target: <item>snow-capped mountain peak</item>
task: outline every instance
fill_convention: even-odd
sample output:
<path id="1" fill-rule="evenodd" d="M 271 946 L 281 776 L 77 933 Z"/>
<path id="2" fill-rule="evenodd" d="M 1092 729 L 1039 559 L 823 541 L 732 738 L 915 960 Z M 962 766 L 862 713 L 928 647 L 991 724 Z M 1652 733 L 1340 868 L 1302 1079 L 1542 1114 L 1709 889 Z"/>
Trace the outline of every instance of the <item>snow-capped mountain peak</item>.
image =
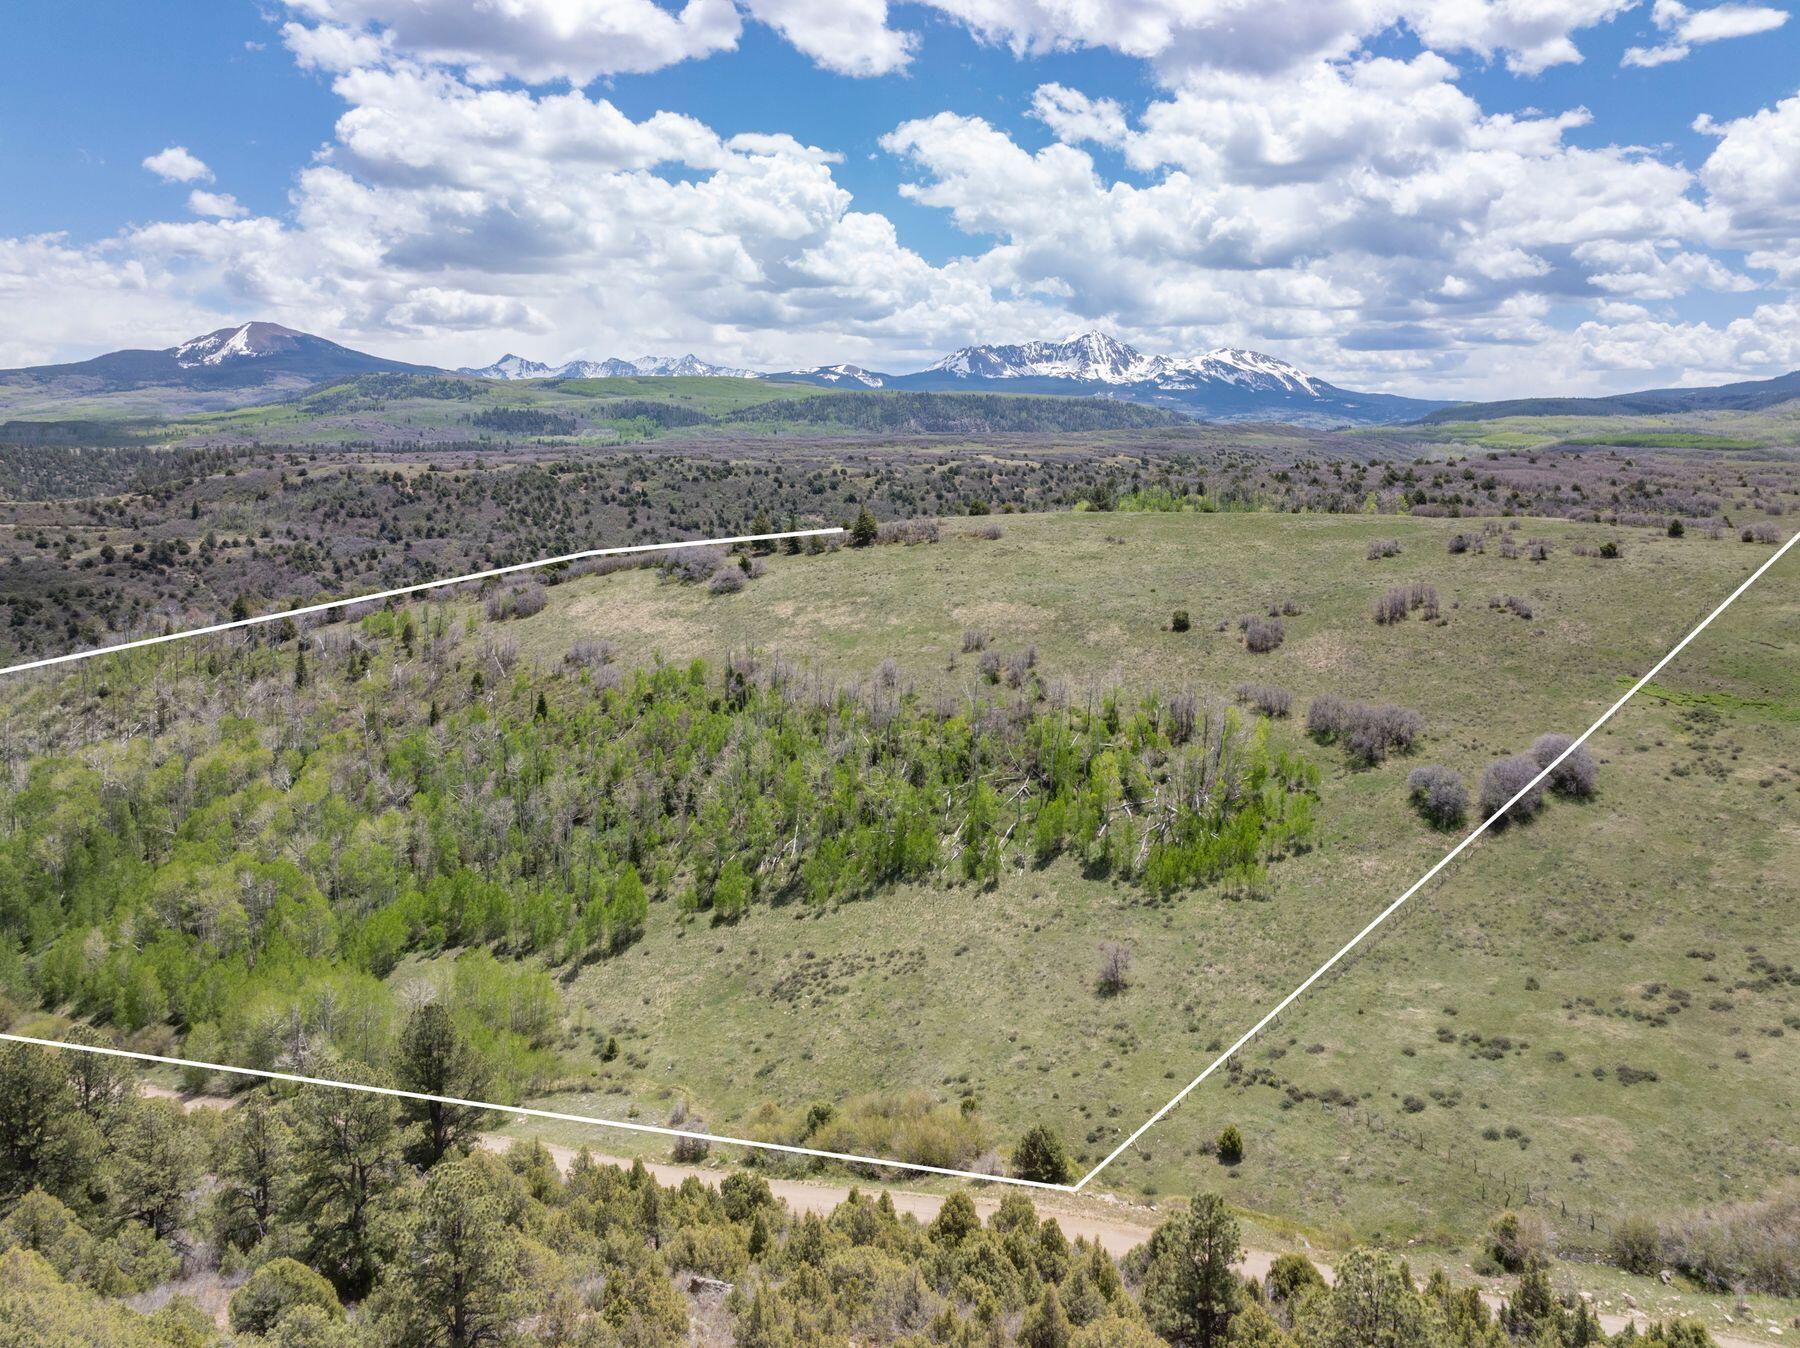
<path id="1" fill-rule="evenodd" d="M 1249 387 L 1268 387 L 1272 384 L 1297 392 L 1319 396 L 1318 381 L 1294 365 L 1263 353 L 1239 348 L 1221 347 L 1207 353 L 1192 363 L 1193 368 L 1203 371 L 1210 377 L 1243 384 Z"/>
<path id="2" fill-rule="evenodd" d="M 841 363 L 832 365 L 825 365 L 757 377 L 780 379 L 798 379 L 830 386 L 857 386 L 867 388 L 883 388 L 887 380 L 881 375 L 854 364 Z"/>
<path id="3" fill-rule="evenodd" d="M 253 321 L 230 328 L 224 328 L 189 340 L 169 350 L 181 368 L 215 366 L 246 359 L 254 359 L 292 350 L 297 340 L 307 335 L 274 323 Z"/>
<path id="4" fill-rule="evenodd" d="M 1288 362 L 1257 352 L 1236 348 L 1219 348 L 1197 357 L 1149 356 L 1103 333 L 1089 331 L 1058 342 L 1038 341 L 1007 345 L 984 345 L 961 348 L 932 366 L 930 372 L 968 379 L 1050 379 L 1109 385 L 1145 385 L 1179 391 L 1210 383 L 1228 383 L 1252 390 L 1278 390 L 1318 397 L 1321 383 Z"/>
<path id="5" fill-rule="evenodd" d="M 1138 382 L 1147 360 L 1134 349 L 1105 334 L 1093 331 L 1075 335 L 1061 342 L 1038 341 L 1016 344 L 971 346 L 959 349 L 930 368 L 953 376 L 995 379 L 1020 378 L 1056 378 L 1105 383 Z"/>
<path id="6" fill-rule="evenodd" d="M 550 377 L 552 367 L 508 352 L 495 362 L 485 367 L 477 368 L 464 367 L 457 372 L 463 374 L 482 378 L 508 380 Z"/>
<path id="7" fill-rule="evenodd" d="M 509 353 L 490 365 L 483 367 L 462 367 L 458 373 L 474 377 L 506 380 L 527 379 L 588 379 L 642 376 L 735 377 L 753 377 L 750 371 L 710 364 L 691 354 L 679 356 L 645 356 L 629 361 L 613 358 L 599 361 L 576 359 L 555 366 Z"/>

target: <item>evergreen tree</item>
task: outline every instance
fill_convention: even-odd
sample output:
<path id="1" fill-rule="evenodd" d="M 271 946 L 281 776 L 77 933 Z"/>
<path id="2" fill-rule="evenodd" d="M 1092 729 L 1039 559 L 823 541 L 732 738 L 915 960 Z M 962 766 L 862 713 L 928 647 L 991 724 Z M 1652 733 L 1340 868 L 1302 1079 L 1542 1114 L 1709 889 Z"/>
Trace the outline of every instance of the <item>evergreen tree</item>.
<path id="1" fill-rule="evenodd" d="M 1018 1342 L 1022 1348 L 1069 1348 L 1073 1335 L 1073 1327 L 1063 1307 L 1056 1287 L 1051 1285 L 1046 1287 L 1040 1299 L 1027 1314 L 1019 1329 Z"/>
<path id="2" fill-rule="evenodd" d="M 268 1236 L 286 1200 L 290 1174 L 291 1129 L 284 1113 L 276 1106 L 267 1088 L 252 1091 L 228 1116 L 217 1168 L 218 1186 L 214 1198 L 215 1228 L 222 1243 L 247 1250 Z"/>
<path id="3" fill-rule="evenodd" d="M 428 1095 L 480 1099 L 486 1076 L 478 1056 L 458 1029 L 448 1009 L 435 1001 L 416 1008 L 401 1034 L 395 1065 L 396 1085 L 402 1089 Z M 487 1114 L 483 1110 L 436 1101 L 405 1100 L 401 1103 L 404 1116 L 420 1125 L 422 1133 L 417 1155 L 427 1166 L 436 1164 L 448 1151 L 470 1144 Z"/>
<path id="4" fill-rule="evenodd" d="M 399 1139 L 392 1099 L 356 1090 L 305 1086 L 293 1096 L 295 1174 L 290 1206 L 308 1236 L 308 1261 L 327 1276 L 345 1297 L 360 1298 L 374 1282 L 378 1261 L 374 1224 L 377 1201 L 395 1187 L 400 1173 Z M 312 1063 L 313 1074 L 335 1079 L 361 1079 L 373 1084 L 387 1084 L 371 1072 L 336 1059 Z"/>
<path id="5" fill-rule="evenodd" d="M 866 505 L 860 508 L 850 532 L 851 546 L 860 548 L 870 546 L 877 541 L 879 531 L 878 524 Z"/>
<path id="6" fill-rule="evenodd" d="M 1233 1267 L 1240 1254 L 1239 1225 L 1219 1196 L 1204 1193 L 1193 1200 L 1187 1213 L 1163 1224 L 1153 1235 L 1143 1291 L 1143 1307 L 1155 1332 L 1179 1348 L 1211 1348 L 1225 1342 L 1228 1327 L 1241 1302 L 1242 1289 Z"/>
<path id="7" fill-rule="evenodd" d="M 145 1224 L 159 1240 L 171 1236 L 184 1222 L 189 1193 L 199 1185 L 204 1158 L 201 1140 L 178 1102 L 166 1099 L 135 1099 L 123 1109 L 109 1144 L 108 1185 L 116 1214 Z"/>
<path id="8" fill-rule="evenodd" d="M 485 1158 L 463 1157 L 444 1162 L 430 1173 L 398 1258 L 388 1268 L 374 1318 L 399 1343 L 441 1345 L 445 1348 L 477 1348 L 509 1342 L 514 1323 L 528 1310 L 519 1239 L 505 1221 L 504 1207 L 490 1179 Z"/>
<path id="9" fill-rule="evenodd" d="M 81 1212 L 89 1206 L 102 1146 L 100 1131 L 81 1109 L 63 1057 L 54 1051 L 16 1043 L 0 1043 L 0 1205 L 38 1187 Z"/>
<path id="10" fill-rule="evenodd" d="M 1072 1177 L 1071 1165 L 1061 1139 L 1048 1125 L 1039 1123 L 1027 1130 L 1014 1150 L 1013 1171 L 1018 1177 L 1045 1183 L 1066 1184 Z"/>
<path id="11" fill-rule="evenodd" d="M 1403 1262 L 1382 1252 L 1361 1248 L 1352 1251 L 1338 1266 L 1336 1282 L 1329 1295 L 1303 1299 L 1303 1313 L 1296 1325 L 1296 1338 L 1317 1348 L 1439 1348 L 1441 1320 L 1434 1314 L 1435 1307 L 1419 1294 Z"/>

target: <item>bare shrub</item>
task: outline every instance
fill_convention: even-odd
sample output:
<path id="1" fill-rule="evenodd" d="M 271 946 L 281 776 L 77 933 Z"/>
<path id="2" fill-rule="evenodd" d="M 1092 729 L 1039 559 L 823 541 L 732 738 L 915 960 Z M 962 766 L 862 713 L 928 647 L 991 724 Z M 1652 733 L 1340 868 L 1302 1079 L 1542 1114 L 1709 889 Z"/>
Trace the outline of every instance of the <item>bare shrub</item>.
<path id="1" fill-rule="evenodd" d="M 1745 528 L 1740 535 L 1741 541 L 1772 545 L 1780 542 L 1780 533 L 1776 526 L 1770 523 L 1764 522 Z"/>
<path id="2" fill-rule="evenodd" d="M 986 650 L 990 639 L 988 633 L 983 630 L 970 628 L 964 631 L 962 643 L 962 651 L 966 654 Z"/>
<path id="3" fill-rule="evenodd" d="M 1254 653 L 1266 653 L 1274 650 L 1282 644 L 1285 635 L 1283 625 L 1279 619 L 1264 620 L 1257 618 L 1251 620 L 1245 628 L 1245 644 L 1247 649 Z"/>
<path id="4" fill-rule="evenodd" d="M 1132 961 L 1130 952 L 1117 941 L 1108 940 L 1102 942 L 1099 948 L 1101 957 L 1096 989 L 1104 996 L 1114 996 L 1124 991 L 1128 985 L 1128 976 Z"/>
<path id="5" fill-rule="evenodd" d="M 714 595 L 727 595 L 739 593 L 747 586 L 748 578 L 740 567 L 726 564 L 715 571 L 708 581 L 708 591 Z"/>
<path id="6" fill-rule="evenodd" d="M 1509 595 L 1504 597 L 1495 596 L 1489 598 L 1487 606 L 1491 609 L 1509 611 L 1523 619 L 1530 620 L 1534 614 L 1532 607 L 1527 601 L 1516 596 Z"/>
<path id="7" fill-rule="evenodd" d="M 1593 794 L 1597 784 L 1598 766 L 1586 746 L 1576 748 L 1551 771 L 1546 781 L 1551 792 L 1571 798 L 1587 798 Z M 1573 737 L 1558 733 L 1548 733 L 1538 737 L 1531 747 L 1530 753 L 1540 769 L 1549 767 L 1573 742 Z"/>
<path id="8" fill-rule="evenodd" d="M 1709 1286 L 1784 1296 L 1800 1295 L 1800 1184 L 1792 1182 L 1768 1196 L 1664 1222 L 1660 1233 L 1662 1263 L 1685 1271 Z"/>
<path id="9" fill-rule="evenodd" d="M 1005 658 L 1005 679 L 1008 687 L 1015 689 L 1022 687 L 1031 669 L 1035 663 L 1035 651 L 1027 653 L 1012 653 Z"/>
<path id="10" fill-rule="evenodd" d="M 891 657 L 883 660 L 877 668 L 875 677 L 877 684 L 882 688 L 890 691 L 898 687 L 899 677 L 899 667 L 896 661 Z"/>
<path id="11" fill-rule="evenodd" d="M 1000 678 L 1003 662 L 999 653 L 991 650 L 983 651 L 979 664 L 981 675 L 990 683 L 998 684 Z"/>
<path id="12" fill-rule="evenodd" d="M 1480 808 L 1484 817 L 1493 817 L 1540 772 L 1540 767 L 1533 757 L 1522 754 L 1494 761 L 1483 772 L 1479 792 Z M 1496 821 L 1496 828 L 1514 821 L 1523 822 L 1537 813 L 1543 805 L 1543 785 L 1539 782 L 1517 801 L 1505 815 Z"/>
<path id="13" fill-rule="evenodd" d="M 1380 762 L 1393 752 L 1409 752 L 1424 734 L 1424 719 L 1417 711 L 1393 705 L 1373 706 L 1349 702 L 1328 693 L 1315 698 L 1308 710 L 1307 732 L 1322 741 L 1343 743 L 1353 757 L 1367 764 Z"/>
<path id="14" fill-rule="evenodd" d="M 1282 616 L 1297 616 L 1303 611 L 1297 602 L 1290 599 L 1282 602 L 1280 612 Z"/>
<path id="15" fill-rule="evenodd" d="M 705 582 L 728 560 L 726 550 L 717 546 L 681 549 L 670 554 L 662 564 L 663 575 L 682 583 L 697 584 Z"/>
<path id="16" fill-rule="evenodd" d="M 508 589 L 491 591 L 485 598 L 484 609 L 487 618 L 492 621 L 530 617 L 547 607 L 547 592 L 544 586 L 536 582 L 528 582 Z"/>
<path id="17" fill-rule="evenodd" d="M 1320 694 L 1309 705 L 1306 728 L 1308 734 L 1323 741 L 1331 740 L 1337 736 L 1344 721 L 1344 714 L 1350 704 L 1334 694 Z"/>
<path id="18" fill-rule="evenodd" d="M 1398 539 L 1371 540 L 1366 550 L 1366 559 L 1373 561 L 1400 555 L 1402 550 Z"/>
<path id="19" fill-rule="evenodd" d="M 1345 737 L 1346 744 L 1354 757 L 1371 764 L 1381 761 L 1392 752 L 1409 753 L 1423 734 L 1425 720 L 1417 711 L 1387 704 L 1376 708 L 1358 708 Z"/>
<path id="20" fill-rule="evenodd" d="M 923 543 L 937 543 L 941 536 L 941 524 L 937 518 L 920 519 L 889 522 L 878 527 L 876 542 L 882 544 L 897 543 L 907 545 L 915 545 Z"/>
<path id="21" fill-rule="evenodd" d="M 997 523 L 988 523 L 975 532 L 975 536 L 981 539 L 992 541 L 998 540 L 1004 536 L 1004 528 Z"/>
<path id="22" fill-rule="evenodd" d="M 510 638 L 498 638 L 488 641 L 483 648 L 482 655 L 496 677 L 511 673 L 518 663 L 519 655 L 518 643 Z"/>
<path id="23" fill-rule="evenodd" d="M 1234 693 L 1238 700 L 1254 708 L 1259 714 L 1271 717 L 1287 717 L 1291 711 L 1293 696 L 1289 690 L 1273 685 L 1257 683 L 1244 683 L 1236 686 Z"/>
<path id="24" fill-rule="evenodd" d="M 1447 541 L 1447 551 L 1454 555 L 1469 553 L 1485 553 L 1485 545 L 1483 537 L 1479 534 L 1457 533 Z"/>
<path id="25" fill-rule="evenodd" d="M 565 663 L 575 667 L 596 669 L 610 664 L 615 656 L 611 642 L 599 639 L 582 639 L 574 643 L 565 657 Z"/>
<path id="26" fill-rule="evenodd" d="M 1191 739 L 1198 724 L 1199 700 L 1193 692 L 1189 691 L 1174 695 L 1167 701 L 1170 720 L 1169 731 L 1171 742 L 1177 745 L 1184 744 Z"/>
<path id="27" fill-rule="evenodd" d="M 1448 828 L 1459 824 L 1465 819 L 1469 795 L 1458 773 L 1441 765 L 1424 765 L 1413 770 L 1408 777 L 1408 787 L 1412 800 L 1425 818 L 1437 828 Z"/>
<path id="28" fill-rule="evenodd" d="M 1375 602 L 1373 616 L 1376 624 L 1385 625 L 1401 622 L 1413 611 L 1423 610 L 1422 616 L 1432 621 L 1439 617 L 1439 602 L 1435 587 L 1420 581 L 1409 585 L 1393 587 Z"/>
<path id="29" fill-rule="evenodd" d="M 530 617 L 542 611 L 547 605 L 547 590 L 541 583 L 529 582 L 515 588 L 512 592 L 512 616 L 519 618 Z"/>
<path id="30" fill-rule="evenodd" d="M 1520 552 L 1517 544 L 1509 538 L 1501 540 L 1500 549 L 1500 555 L 1504 558 L 1510 560 L 1518 559 Z"/>

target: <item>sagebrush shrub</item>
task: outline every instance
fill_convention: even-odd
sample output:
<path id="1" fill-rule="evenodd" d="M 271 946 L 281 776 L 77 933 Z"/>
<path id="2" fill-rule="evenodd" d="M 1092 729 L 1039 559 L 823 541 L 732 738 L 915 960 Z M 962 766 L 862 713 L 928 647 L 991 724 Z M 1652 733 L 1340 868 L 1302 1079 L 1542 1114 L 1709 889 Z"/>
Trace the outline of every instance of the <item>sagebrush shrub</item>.
<path id="1" fill-rule="evenodd" d="M 1521 754 L 1494 761 L 1484 770 L 1480 787 L 1480 807 L 1484 817 L 1491 817 L 1538 775 L 1540 768 L 1533 756 Z M 1538 812 L 1543 802 L 1543 785 L 1540 781 L 1514 804 L 1504 817 L 1496 821 L 1497 827 L 1512 821 L 1524 822 Z"/>
<path id="2" fill-rule="evenodd" d="M 1246 683 L 1235 686 L 1234 694 L 1240 701 L 1252 707 L 1260 714 L 1272 717 L 1287 717 L 1291 711 L 1293 696 L 1287 689 L 1272 685 L 1256 683 Z"/>
<path id="3" fill-rule="evenodd" d="M 1549 789 L 1557 794 L 1573 798 L 1587 798 L 1593 794 L 1597 783 L 1598 766 L 1586 746 L 1582 744 L 1558 764 L 1545 781 Z M 1573 737 L 1556 733 L 1547 733 L 1535 739 L 1530 752 L 1539 769 L 1546 768 L 1573 743 Z"/>
<path id="4" fill-rule="evenodd" d="M 1272 651 L 1281 645 L 1284 639 L 1284 628 L 1280 620 L 1252 618 L 1245 628 L 1245 644 L 1247 649 L 1254 653 L 1266 653 Z"/>
<path id="5" fill-rule="evenodd" d="M 1443 765 L 1424 765 L 1413 770 L 1408 777 L 1408 788 L 1412 799 L 1423 816 L 1436 827 L 1445 828 L 1459 824 L 1465 819 L 1469 796 L 1459 774 Z"/>
<path id="6" fill-rule="evenodd" d="M 1329 693 L 1314 699 L 1308 711 L 1307 731 L 1317 739 L 1343 743 L 1354 758 L 1367 764 L 1380 762 L 1393 752 L 1409 752 L 1425 732 L 1424 718 L 1417 711 L 1393 705 L 1375 706 L 1348 702 Z"/>

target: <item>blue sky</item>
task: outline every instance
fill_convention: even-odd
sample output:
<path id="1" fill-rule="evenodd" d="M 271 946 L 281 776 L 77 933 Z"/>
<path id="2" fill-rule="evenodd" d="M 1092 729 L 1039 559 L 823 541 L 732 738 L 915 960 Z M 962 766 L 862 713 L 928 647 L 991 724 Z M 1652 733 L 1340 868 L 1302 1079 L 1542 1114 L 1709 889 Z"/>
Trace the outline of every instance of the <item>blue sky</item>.
<path id="1" fill-rule="evenodd" d="M 0 285 L 23 300 L 0 343 L 5 365 L 176 341 L 202 326 L 265 316 L 406 358 L 477 363 L 512 348 L 543 360 L 690 348 L 719 360 L 773 366 L 844 359 L 907 369 L 952 346 L 1101 327 L 1149 349 L 1189 352 L 1224 343 L 1264 348 L 1351 386 L 1447 394 L 1626 388 L 1673 380 L 1770 374 L 1800 363 L 1800 228 L 1800 30 L 1783 3 L 1705 5 L 1569 0 L 1559 21 L 1520 20 L 1505 0 L 1448 8 L 1417 0 L 1120 0 L 1099 26 L 1059 0 L 992 0 L 975 23 L 964 0 L 886 6 L 881 0 L 693 0 L 682 14 L 648 0 L 525 1 L 502 14 L 465 0 L 161 0 L 18 0 L 0 63 Z"/>

